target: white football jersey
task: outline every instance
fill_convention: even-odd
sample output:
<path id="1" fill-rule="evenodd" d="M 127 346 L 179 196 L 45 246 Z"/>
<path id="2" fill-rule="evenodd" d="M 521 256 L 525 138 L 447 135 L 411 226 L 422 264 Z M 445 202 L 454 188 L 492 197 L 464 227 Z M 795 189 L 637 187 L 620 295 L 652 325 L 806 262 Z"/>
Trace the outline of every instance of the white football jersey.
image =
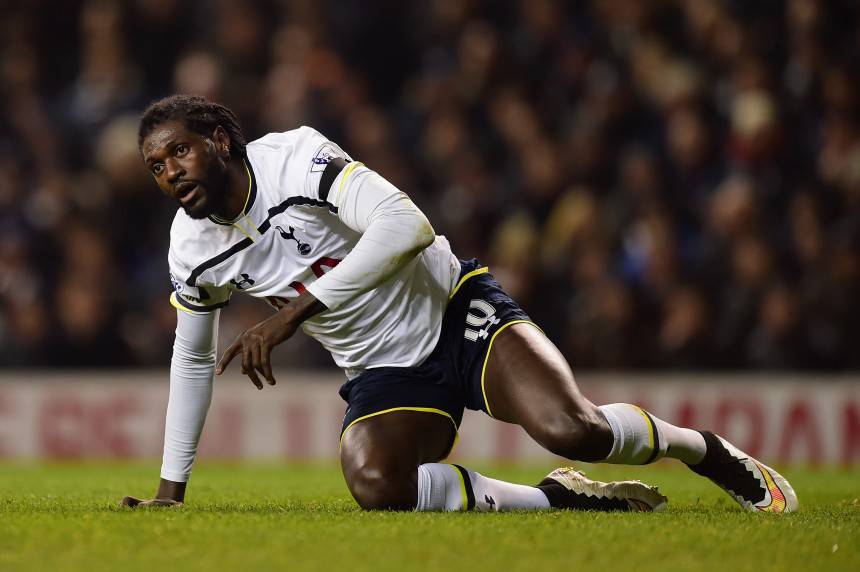
<path id="1" fill-rule="evenodd" d="M 194 220 L 179 208 L 171 229 L 169 265 L 174 291 L 170 302 L 179 309 L 194 313 L 208 312 L 226 305 L 234 291 L 265 299 L 279 309 L 347 256 L 362 236 L 340 220 L 345 214 L 319 196 L 320 178 L 328 163 L 336 156 L 348 160 L 349 156 L 313 128 L 303 127 L 287 132 L 270 134 L 247 145 L 247 166 L 250 177 L 249 195 L 243 213 L 233 222 L 210 219 Z M 458 278 L 460 266 L 445 237 L 437 236 L 430 246 L 378 287 L 303 322 L 303 330 L 330 351 L 336 363 L 351 377 L 365 369 L 387 366 L 407 367 L 420 364 L 436 346 L 448 297 Z M 354 177 L 373 173 L 358 163 L 348 163 Z"/>

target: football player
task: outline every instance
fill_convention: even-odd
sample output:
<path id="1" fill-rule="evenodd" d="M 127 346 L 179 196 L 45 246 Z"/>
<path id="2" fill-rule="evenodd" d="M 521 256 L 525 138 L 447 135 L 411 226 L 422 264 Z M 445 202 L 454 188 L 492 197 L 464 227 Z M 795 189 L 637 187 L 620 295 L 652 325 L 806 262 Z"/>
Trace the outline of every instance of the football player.
<path id="1" fill-rule="evenodd" d="M 465 408 L 479 410 L 500 421 L 518 424 L 545 449 L 571 460 L 644 465 L 665 457 L 676 458 L 719 485 L 746 509 L 781 513 L 797 510 L 797 498 L 785 478 L 712 433 L 672 426 L 631 403 L 595 405 L 580 392 L 568 363 L 542 331 L 476 260 L 460 260 L 408 196 L 309 126 L 247 142 L 232 110 L 200 97 L 177 95 L 152 103 L 140 120 L 139 145 L 145 165 L 165 195 L 179 205 L 171 230 L 169 261 L 177 318 L 160 485 L 154 499 L 124 498 L 123 505 L 173 505 L 182 503 L 211 396 L 213 378 L 235 361 L 258 389 L 275 383 L 269 354 L 301 328 L 325 347 L 347 376 L 339 394 L 348 403 L 341 436 L 341 463 L 348 488 L 363 509 L 435 510 L 576 509 L 647 511 L 663 509 L 667 500 L 658 491 L 637 481 L 599 483 L 571 469 L 557 469 L 534 487 L 503 482 L 446 462 Z M 218 315 L 235 291 L 268 300 L 276 309 L 272 316 L 239 335 L 215 364 Z"/>

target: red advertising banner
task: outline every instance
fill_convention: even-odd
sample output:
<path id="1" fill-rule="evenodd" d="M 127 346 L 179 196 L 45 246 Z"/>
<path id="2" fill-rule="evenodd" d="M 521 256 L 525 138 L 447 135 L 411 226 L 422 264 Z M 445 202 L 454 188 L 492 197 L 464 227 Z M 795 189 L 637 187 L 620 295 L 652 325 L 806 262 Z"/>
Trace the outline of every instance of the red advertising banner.
<path id="1" fill-rule="evenodd" d="M 584 392 L 594 403 L 633 402 L 671 423 L 718 432 L 747 452 L 768 462 L 816 464 L 860 464 L 860 379 L 853 377 L 691 376 L 654 377 L 585 374 L 577 378 Z M 165 407 L 168 395 L 168 374 L 162 371 L 59 374 L 8 373 L 0 376 L 0 459 L 153 458 L 161 455 Z M 338 375 L 282 371 L 279 386 L 259 392 L 239 376 L 218 379 L 201 444 L 200 457 L 240 459 L 324 459 L 337 457 L 339 433 L 345 405 L 336 393 L 342 378 Z M 481 413 L 466 412 L 454 457 L 513 461 L 551 457 L 517 427 L 493 420 Z"/>

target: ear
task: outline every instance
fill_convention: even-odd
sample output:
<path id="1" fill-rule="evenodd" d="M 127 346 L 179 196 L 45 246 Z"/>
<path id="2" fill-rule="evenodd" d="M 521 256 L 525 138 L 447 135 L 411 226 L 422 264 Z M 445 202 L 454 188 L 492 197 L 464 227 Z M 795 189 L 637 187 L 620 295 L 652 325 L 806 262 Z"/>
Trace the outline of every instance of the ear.
<path id="1" fill-rule="evenodd" d="M 230 154 L 230 138 L 226 131 L 219 124 L 213 133 L 213 139 L 218 155 L 224 158 L 229 158 Z"/>

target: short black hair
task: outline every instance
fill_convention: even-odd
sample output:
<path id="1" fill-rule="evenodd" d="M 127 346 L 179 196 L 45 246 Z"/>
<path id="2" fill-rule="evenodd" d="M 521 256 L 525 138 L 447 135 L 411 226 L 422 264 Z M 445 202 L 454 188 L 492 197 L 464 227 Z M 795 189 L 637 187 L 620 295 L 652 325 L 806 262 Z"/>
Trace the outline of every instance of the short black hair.
<path id="1" fill-rule="evenodd" d="M 138 134 L 138 147 L 142 148 L 143 140 L 159 125 L 168 121 L 182 121 L 186 128 L 205 137 L 212 137 L 216 127 L 221 126 L 227 133 L 230 139 L 230 150 L 232 155 L 245 158 L 247 142 L 234 112 L 225 106 L 211 101 L 201 96 L 179 94 L 166 97 L 156 101 L 149 105 L 141 117 Z"/>

